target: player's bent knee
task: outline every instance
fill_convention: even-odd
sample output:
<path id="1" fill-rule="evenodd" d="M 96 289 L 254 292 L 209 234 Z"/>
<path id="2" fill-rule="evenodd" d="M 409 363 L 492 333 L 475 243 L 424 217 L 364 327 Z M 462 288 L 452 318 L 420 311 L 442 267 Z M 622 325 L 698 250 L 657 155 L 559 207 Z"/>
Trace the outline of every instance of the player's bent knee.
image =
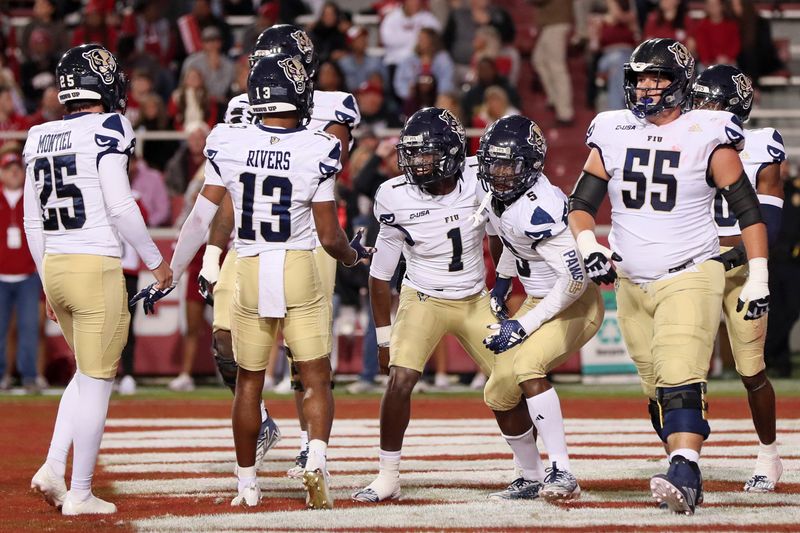
<path id="1" fill-rule="evenodd" d="M 755 375 L 749 377 L 745 376 L 741 376 L 741 380 L 745 387 L 748 392 L 755 392 L 766 387 L 769 383 L 769 381 L 765 371 L 763 370 Z"/>
<path id="2" fill-rule="evenodd" d="M 489 378 L 484 388 L 484 402 L 492 411 L 501 412 L 509 411 L 515 408 L 519 403 L 521 396 L 521 392 L 512 375 L 507 379 L 497 378 L 493 373 Z"/>
<path id="3" fill-rule="evenodd" d="M 659 406 L 658 402 L 651 398 L 649 399 L 648 410 L 651 418 L 651 422 L 655 431 L 663 442 L 667 442 L 663 434 L 663 428 Z"/>
<path id="4" fill-rule="evenodd" d="M 689 433 L 701 435 L 706 440 L 710 433 L 710 427 L 706 419 L 707 405 L 705 399 L 706 383 L 695 383 L 693 384 L 674 387 L 657 387 L 657 400 L 659 411 L 659 418 L 662 428 L 662 440 L 666 441 L 672 433 Z"/>
<path id="5" fill-rule="evenodd" d="M 414 387 L 418 381 L 420 376 L 418 372 L 400 367 L 394 366 L 391 369 L 386 391 L 387 395 L 407 396 L 411 395 Z"/>
<path id="6" fill-rule="evenodd" d="M 230 335 L 218 335 L 218 332 L 214 334 L 213 343 L 213 353 L 215 362 L 224 384 L 233 390 L 236 386 L 238 366 L 233 356 L 233 352 L 230 343 Z"/>

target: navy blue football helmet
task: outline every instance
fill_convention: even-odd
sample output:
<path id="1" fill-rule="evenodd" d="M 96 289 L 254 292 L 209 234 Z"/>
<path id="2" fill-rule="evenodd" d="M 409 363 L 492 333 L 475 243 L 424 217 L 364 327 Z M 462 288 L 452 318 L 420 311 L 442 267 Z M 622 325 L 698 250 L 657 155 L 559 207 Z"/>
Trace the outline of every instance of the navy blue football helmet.
<path id="1" fill-rule="evenodd" d="M 464 128 L 458 120 L 449 110 L 433 107 L 420 109 L 408 119 L 402 131 L 397 145 L 398 165 L 403 171 L 408 183 L 422 187 L 426 187 L 444 179 L 460 175 L 464 167 L 466 152 L 466 137 Z"/>
<path id="2" fill-rule="evenodd" d="M 86 100 L 99 100 L 106 112 L 124 111 L 126 104 L 127 81 L 114 55 L 103 46 L 96 44 L 85 44 L 72 48 L 64 53 L 56 67 L 56 75 L 59 91 L 58 96 L 60 103 L 65 104 L 71 101 Z"/>
<path id="3" fill-rule="evenodd" d="M 681 106 L 688 97 L 695 72 L 695 60 L 686 47 L 676 40 L 665 38 L 654 38 L 642 42 L 632 53 L 629 62 L 624 64 L 624 83 L 626 106 L 639 118 L 655 115 L 665 110 Z M 641 98 L 637 96 L 638 75 L 644 73 L 655 74 L 659 80 L 666 79 L 670 81 L 666 87 L 648 89 Z M 655 103 L 654 96 L 661 96 Z"/>
<path id="4" fill-rule="evenodd" d="M 504 203 L 512 203 L 531 187 L 542 174 L 547 148 L 543 132 L 535 122 L 523 116 L 516 115 L 502 118 L 490 125 L 480 140 L 479 148 L 477 152 L 478 164 L 478 176 L 484 188 L 492 193 L 493 197 Z"/>
<path id="5" fill-rule="evenodd" d="M 309 78 L 303 66 L 297 58 L 283 53 L 264 55 L 256 61 L 248 76 L 248 95 L 251 112 L 256 115 L 279 113 L 290 111 L 296 111 L 299 117 L 299 121 L 302 125 L 309 119 L 313 105 L 311 94 L 312 90 Z"/>
<path id="6" fill-rule="evenodd" d="M 298 26 L 287 24 L 278 24 L 270 27 L 263 31 L 258 37 L 253 51 L 250 57 L 251 68 L 259 57 L 273 53 L 283 53 L 298 58 L 303 65 L 310 79 L 315 77 L 318 65 L 318 58 L 312 41 L 305 31 Z"/>
<path id="7" fill-rule="evenodd" d="M 748 120 L 752 106 L 754 95 L 752 80 L 738 68 L 730 65 L 714 65 L 703 71 L 697 78 L 691 90 L 690 104 L 692 109 L 713 109 L 727 111 L 733 113 L 743 122 Z"/>

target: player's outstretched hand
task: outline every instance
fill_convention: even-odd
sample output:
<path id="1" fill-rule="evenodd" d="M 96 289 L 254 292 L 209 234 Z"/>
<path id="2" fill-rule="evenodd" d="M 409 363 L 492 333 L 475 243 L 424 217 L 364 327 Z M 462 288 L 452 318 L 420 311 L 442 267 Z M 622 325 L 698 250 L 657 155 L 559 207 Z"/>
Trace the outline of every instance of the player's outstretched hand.
<path id="1" fill-rule="evenodd" d="M 756 320 L 766 315 L 769 310 L 769 296 L 767 258 L 756 258 L 749 261 L 750 272 L 737 301 L 737 313 L 746 308 L 744 320 Z"/>
<path id="2" fill-rule="evenodd" d="M 198 276 L 198 281 L 199 287 L 198 289 L 199 293 L 203 298 L 207 304 L 213 307 L 214 303 L 214 296 L 213 292 L 214 290 L 215 284 L 206 279 L 202 273 Z"/>
<path id="3" fill-rule="evenodd" d="M 588 276 L 598 285 L 606 283 L 611 284 L 617 279 L 617 274 L 614 266 L 611 261 L 623 261 L 620 256 L 608 248 L 598 243 L 593 231 L 589 230 L 584 230 L 579 233 L 576 238 L 576 242 L 579 250 L 584 261 Z"/>
<path id="4" fill-rule="evenodd" d="M 510 349 L 524 341 L 527 338 L 528 334 L 523 327 L 517 320 L 510 319 L 501 321 L 500 323 L 487 326 L 493 332 L 483 340 L 484 345 L 491 351 L 498 355 Z"/>
<path id="5" fill-rule="evenodd" d="M 161 264 L 155 269 L 151 271 L 158 282 L 156 284 L 159 289 L 165 289 L 173 286 L 173 275 L 172 271 L 170 267 L 166 262 L 162 260 Z"/>
<path id="6" fill-rule="evenodd" d="M 132 307 L 136 305 L 139 300 L 143 300 L 143 307 L 145 314 L 149 314 L 154 313 L 154 309 L 155 303 L 170 293 L 174 289 L 176 285 L 173 285 L 164 289 L 159 289 L 157 282 L 149 285 L 137 293 L 129 302 L 129 306 Z"/>
<path id="7" fill-rule="evenodd" d="M 363 231 L 363 229 L 359 229 L 356 234 L 350 242 L 350 247 L 358 253 L 355 261 L 351 264 L 346 264 L 345 266 L 351 267 L 355 266 L 364 259 L 365 259 L 371 256 L 375 253 L 376 249 L 372 247 L 365 247 L 361 242 Z"/>
<path id="8" fill-rule="evenodd" d="M 512 279 L 497 275 L 495 279 L 495 284 L 490 294 L 490 308 L 495 317 L 502 321 L 509 319 L 508 310 L 506 305 L 506 301 L 512 289 Z"/>

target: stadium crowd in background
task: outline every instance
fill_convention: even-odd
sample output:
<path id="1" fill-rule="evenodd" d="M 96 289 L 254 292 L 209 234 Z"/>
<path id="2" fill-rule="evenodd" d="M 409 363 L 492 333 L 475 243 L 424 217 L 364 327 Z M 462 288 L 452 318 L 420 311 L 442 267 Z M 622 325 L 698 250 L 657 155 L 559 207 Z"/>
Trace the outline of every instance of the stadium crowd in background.
<path id="1" fill-rule="evenodd" d="M 770 35 L 769 21 L 759 16 L 753 0 L 708 0 L 691 4 L 704 10 L 703 18 L 690 18 L 687 0 L 529 0 L 535 7 L 536 45 L 524 47 L 517 43 L 531 37 L 528 28 L 515 27 L 515 17 L 501 5 L 485 0 L 380 0 L 367 11 L 380 17 L 377 27 L 353 25 L 353 14 L 334 2 L 287 0 L 188 0 L 169 2 L 154 0 L 36 0 L 16 13 L 0 12 L 0 131 L 21 131 L 61 116 L 53 72 L 60 55 L 71 45 L 97 41 L 116 54 L 129 79 L 127 115 L 136 131 L 184 131 L 185 141 L 146 140 L 137 144 L 137 156 L 131 166 L 131 181 L 152 227 L 173 227 L 204 163 L 203 148 L 210 129 L 222 120 L 228 100 L 245 89 L 249 54 L 260 31 L 276 23 L 295 23 L 298 16 L 309 15 L 307 29 L 320 58 L 317 89 L 353 92 L 363 119 L 350 159 L 336 183 L 342 224 L 352 237 L 354 227 L 367 226 L 366 243 L 372 245 L 377 227 L 370 204 L 379 183 L 399 173 L 392 143 L 375 137 L 385 128 L 397 128 L 419 108 L 435 105 L 451 110 L 466 125 L 481 128 L 504 116 L 523 112 L 523 97 L 545 98 L 553 116 L 541 120 L 559 129 L 576 126 L 575 69 L 570 57 L 585 54 L 587 108 L 623 109 L 622 66 L 640 39 L 671 36 L 685 43 L 701 64 L 736 63 L 754 80 L 785 68 Z M 0 248 L 0 388 L 9 388 L 15 380 L 13 356 L 21 383 L 32 392 L 45 385 L 42 363 L 36 364 L 41 317 L 40 286 L 24 242 L 10 237 L 22 225 L 17 216 L 21 141 L 0 140 L 0 234 L 10 236 Z M 767 362 L 781 375 L 791 375 L 787 336 L 798 315 L 800 258 L 798 210 L 800 182 L 787 179 L 784 230 L 772 263 L 775 300 L 767 345 Z M 339 272 L 336 286 L 341 334 L 374 329 L 372 324 L 355 325 L 365 303 L 367 272 L 356 270 Z M 182 379 L 173 388 L 190 388 L 192 362 L 203 310 L 188 305 Z M 376 374 L 374 348 L 366 337 L 363 370 L 355 390 L 370 390 Z M 519 80 L 526 54 L 534 67 L 536 93 Z M 436 359 L 437 385 L 446 386 L 446 352 L 442 346 Z M 248 23 L 231 26 L 230 16 L 247 16 Z M 10 324 L 16 324 L 16 341 L 9 341 Z M 26 24 L 14 24 L 20 15 L 29 17 Z M 132 363 L 124 365 L 127 376 L 133 372 Z"/>

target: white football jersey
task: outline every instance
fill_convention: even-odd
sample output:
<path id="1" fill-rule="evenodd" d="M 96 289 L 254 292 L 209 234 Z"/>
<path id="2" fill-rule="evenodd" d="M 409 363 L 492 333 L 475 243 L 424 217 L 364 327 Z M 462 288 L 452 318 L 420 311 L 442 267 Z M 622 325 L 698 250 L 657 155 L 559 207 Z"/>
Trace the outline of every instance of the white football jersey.
<path id="1" fill-rule="evenodd" d="M 587 131 L 587 145 L 599 150 L 609 179 L 608 193 L 612 209 L 612 221 L 609 239 L 612 249 L 623 258 L 617 265 L 633 282 L 644 283 L 660 279 L 707 260 L 719 252 L 717 232 L 709 206 L 717 190 L 708 173 L 709 160 L 714 150 L 723 145 L 730 145 L 741 151 L 744 141 L 741 123 L 731 112 L 696 110 L 685 113 L 666 125 L 657 126 L 643 119 L 638 119 L 629 109 L 599 113 Z"/>
<path id="2" fill-rule="evenodd" d="M 761 169 L 769 164 L 780 163 L 785 160 L 786 156 L 782 137 L 778 131 L 772 128 L 764 128 L 752 130 L 744 130 L 745 142 L 744 148 L 740 153 L 740 157 L 744 170 L 754 190 L 757 186 L 757 177 Z M 717 190 L 712 207 L 715 222 L 717 226 L 719 236 L 733 236 L 742 234 L 738 222 L 734 214 L 729 211 L 728 205 L 721 192 Z"/>
<path id="3" fill-rule="evenodd" d="M 501 211 L 496 211 L 494 202 L 487 210 L 489 217 L 489 226 L 487 231 L 500 237 L 504 245 L 516 258 L 517 274 L 528 295 L 541 299 L 548 294 L 555 284 L 559 274 L 574 276 L 583 282 L 584 277 L 579 264 L 581 260 L 573 237 L 568 228 L 567 216 L 568 212 L 567 198 L 561 190 L 550 183 L 543 174 L 530 189 L 513 203 Z M 480 191 L 478 197 L 482 199 L 484 192 Z"/>
<path id="4" fill-rule="evenodd" d="M 227 187 L 234 204 L 236 227 L 234 245 L 238 255 L 245 257 L 257 255 L 263 251 L 279 249 L 310 250 L 315 247 L 312 231 L 313 221 L 311 210 L 311 202 L 334 201 L 334 177 L 341 169 L 340 161 L 341 149 L 339 140 L 326 133 L 302 128 L 292 129 L 273 128 L 261 125 L 239 124 L 217 124 L 206 141 L 205 184 Z"/>
<path id="5" fill-rule="evenodd" d="M 314 105 L 309 123 L 305 127 L 310 130 L 323 130 L 333 123 L 341 123 L 353 128 L 359 125 L 361 118 L 360 112 L 354 96 L 350 93 L 334 91 L 323 91 L 315 90 L 313 98 Z M 246 92 L 232 98 L 228 105 L 224 119 L 226 123 L 257 123 L 257 117 L 250 110 L 249 98 Z"/>
<path id="6" fill-rule="evenodd" d="M 452 192 L 443 196 L 428 195 L 418 187 L 408 184 L 404 176 L 395 177 L 382 184 L 376 193 L 374 213 L 381 226 L 376 255 L 381 254 L 381 239 L 402 240 L 402 252 L 406 260 L 406 273 L 403 283 L 426 295 L 447 299 L 460 299 L 477 294 L 485 288 L 485 266 L 483 258 L 483 240 L 486 222 L 473 228 L 471 217 L 480 204 L 482 190 L 478 182 L 476 157 L 468 158 L 462 178 Z M 373 258 L 371 276 L 389 281 L 397 264 L 381 266 L 381 258 Z"/>
<path id="7" fill-rule="evenodd" d="M 120 257 L 122 251 L 119 235 L 112 222 L 105 203 L 98 166 L 102 158 L 111 154 L 132 155 L 135 145 L 135 136 L 128 118 L 115 113 L 78 113 L 30 128 L 23 153 L 26 165 L 26 179 L 33 181 L 42 212 L 45 253 L 56 254 L 85 254 Z M 120 157 L 120 165 L 127 165 L 126 160 Z"/>

